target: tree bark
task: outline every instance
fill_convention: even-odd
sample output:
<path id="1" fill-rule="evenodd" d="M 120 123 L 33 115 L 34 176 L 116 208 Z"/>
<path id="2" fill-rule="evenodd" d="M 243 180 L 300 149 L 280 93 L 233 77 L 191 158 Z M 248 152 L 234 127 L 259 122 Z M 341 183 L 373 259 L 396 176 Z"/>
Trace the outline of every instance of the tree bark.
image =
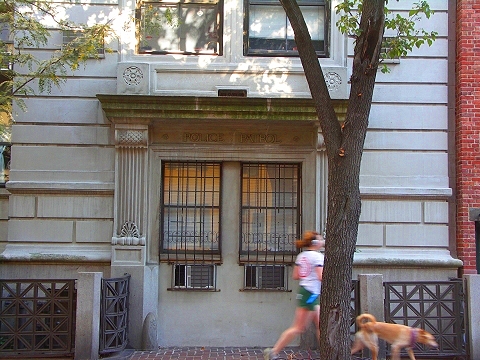
<path id="1" fill-rule="evenodd" d="M 296 44 L 319 120 L 326 147 L 328 162 L 328 196 L 325 261 L 321 299 L 321 314 L 320 321 L 321 335 L 320 348 L 322 360 L 350 359 L 350 306 L 353 260 L 357 238 L 361 204 L 359 185 L 361 160 L 368 123 L 384 28 L 384 12 L 385 0 L 364 0 L 360 28 L 361 32 L 356 41 L 354 53 L 350 95 L 345 121 L 341 126 L 338 121 L 323 75 L 322 71 L 302 14 L 295 0 L 280 0 L 285 10 L 294 31 Z"/>

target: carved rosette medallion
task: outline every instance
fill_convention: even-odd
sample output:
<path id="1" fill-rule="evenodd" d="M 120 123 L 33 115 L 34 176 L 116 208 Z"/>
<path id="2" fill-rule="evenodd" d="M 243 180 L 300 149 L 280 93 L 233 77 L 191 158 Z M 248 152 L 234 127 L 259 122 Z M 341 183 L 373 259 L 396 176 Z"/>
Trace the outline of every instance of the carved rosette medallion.
<path id="1" fill-rule="evenodd" d="M 330 92 L 337 91 L 342 83 L 342 81 L 341 77 L 338 73 L 334 72 L 327 72 L 324 76 L 327 87 Z"/>
<path id="2" fill-rule="evenodd" d="M 142 71 L 139 67 L 135 66 L 129 66 L 124 70 L 123 74 L 123 78 L 125 82 L 128 86 L 135 86 L 139 85 L 142 81 L 144 76 Z"/>

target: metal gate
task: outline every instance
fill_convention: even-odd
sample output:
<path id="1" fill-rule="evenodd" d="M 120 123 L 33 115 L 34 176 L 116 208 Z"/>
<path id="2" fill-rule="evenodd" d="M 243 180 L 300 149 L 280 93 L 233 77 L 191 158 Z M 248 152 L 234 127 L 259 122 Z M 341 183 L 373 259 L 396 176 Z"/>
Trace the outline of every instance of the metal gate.
<path id="1" fill-rule="evenodd" d="M 465 326 L 464 321 L 464 300 L 463 285 L 460 279 L 449 281 L 415 282 L 385 282 L 385 321 L 409 326 L 422 328 L 433 334 L 439 345 L 438 349 L 430 349 L 417 343 L 414 349 L 416 357 L 467 359 Z M 391 349 L 388 345 L 387 355 Z"/>
<path id="2" fill-rule="evenodd" d="M 126 274 L 120 278 L 102 279 L 101 291 L 100 326 L 100 354 L 115 352 L 124 350 L 128 342 L 128 317 L 129 287 L 130 275 Z"/>
<path id="3" fill-rule="evenodd" d="M 356 321 L 356 317 L 361 314 L 360 313 L 360 282 L 357 280 L 352 280 L 351 303 L 350 301 L 351 306 L 350 311 L 350 333 L 352 341 L 356 332 L 358 331 Z"/>
<path id="4" fill-rule="evenodd" d="M 5 356 L 12 357 L 27 358 L 51 356 L 60 356 L 69 357 L 73 356 L 75 324 L 76 295 L 75 288 L 75 280 L 25 280 L 0 280 L 0 358 Z"/>

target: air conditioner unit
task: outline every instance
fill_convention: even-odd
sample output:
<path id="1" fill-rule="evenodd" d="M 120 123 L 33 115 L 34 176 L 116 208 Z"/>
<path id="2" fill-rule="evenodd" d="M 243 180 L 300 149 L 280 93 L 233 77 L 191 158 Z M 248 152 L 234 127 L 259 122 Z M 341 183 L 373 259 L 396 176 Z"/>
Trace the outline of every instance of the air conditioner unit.
<path id="1" fill-rule="evenodd" d="M 245 265 L 245 288 L 250 289 L 267 289 L 286 290 L 286 273 L 286 265 Z"/>
<path id="2" fill-rule="evenodd" d="M 179 264 L 175 264 L 174 267 L 174 285 L 176 288 L 199 289 L 210 289 L 215 288 L 215 278 L 216 280 L 215 272 L 216 268 L 215 265 L 209 264 L 193 265 Z"/>

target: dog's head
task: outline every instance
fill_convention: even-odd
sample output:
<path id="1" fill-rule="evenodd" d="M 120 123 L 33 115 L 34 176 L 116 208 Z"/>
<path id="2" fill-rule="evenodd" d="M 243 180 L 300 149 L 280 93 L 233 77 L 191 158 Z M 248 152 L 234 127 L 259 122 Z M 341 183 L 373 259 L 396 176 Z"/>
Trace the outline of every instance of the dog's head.
<path id="1" fill-rule="evenodd" d="M 416 341 L 423 344 L 428 345 L 428 346 L 438 348 L 438 344 L 435 340 L 434 336 L 428 332 L 422 329 L 419 329 L 418 332 Z"/>

